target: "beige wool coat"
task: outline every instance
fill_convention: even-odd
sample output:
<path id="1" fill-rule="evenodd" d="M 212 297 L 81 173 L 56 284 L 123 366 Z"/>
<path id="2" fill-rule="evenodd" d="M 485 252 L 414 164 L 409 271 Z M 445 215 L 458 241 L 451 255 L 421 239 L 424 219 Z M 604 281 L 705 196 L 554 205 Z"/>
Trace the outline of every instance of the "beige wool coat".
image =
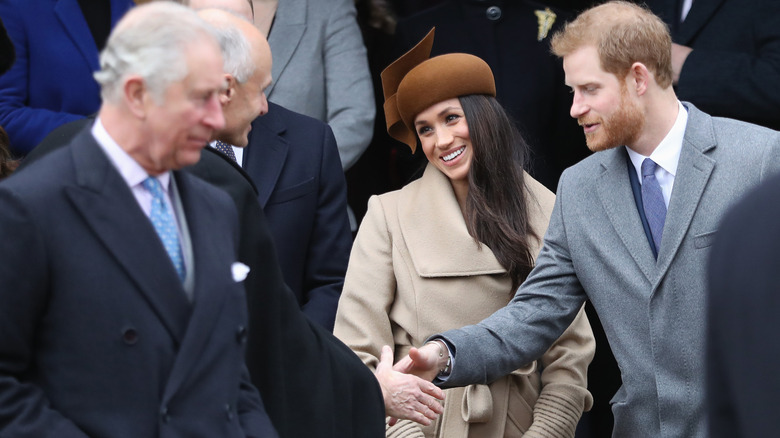
<path id="1" fill-rule="evenodd" d="M 372 369 L 377 367 L 383 344 L 393 346 L 396 361 L 405 356 L 411 346 L 419 346 L 431 335 L 480 321 L 508 303 L 514 294 L 508 275 L 487 246 L 477 244 L 469 233 L 448 178 L 430 164 L 421 178 L 399 190 L 371 198 L 353 247 L 337 314 L 334 334 L 344 342 Z M 446 390 L 445 411 L 432 426 L 424 427 L 404 420 L 388 431 L 388 436 L 465 438 L 506 437 L 572 437 L 581 413 L 592 405 L 592 398 L 587 389 L 587 369 L 595 350 L 595 340 L 583 310 L 568 329 L 539 360 L 488 385 L 474 385 Z M 532 229 L 542 239 L 554 204 L 554 194 L 525 174 Z M 538 254 L 542 242 L 534 242 L 532 253 Z"/>

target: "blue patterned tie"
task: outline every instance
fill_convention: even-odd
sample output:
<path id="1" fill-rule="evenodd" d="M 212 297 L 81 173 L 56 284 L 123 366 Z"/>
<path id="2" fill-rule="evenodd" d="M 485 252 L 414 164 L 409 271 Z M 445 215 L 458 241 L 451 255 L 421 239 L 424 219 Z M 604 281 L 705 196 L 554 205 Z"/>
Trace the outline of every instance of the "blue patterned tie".
<path id="1" fill-rule="evenodd" d="M 151 208 L 150 219 L 168 254 L 181 280 L 184 281 L 186 273 L 178 235 L 174 217 L 167 206 L 165 202 L 163 191 L 160 183 L 156 178 L 150 177 L 141 183 L 151 194 L 153 198 Z"/>
<path id="2" fill-rule="evenodd" d="M 236 158 L 235 154 L 231 145 L 228 144 L 218 140 L 215 143 L 215 149 L 216 149 L 229 157 L 235 162 L 237 161 Z"/>
<path id="3" fill-rule="evenodd" d="M 656 163 L 647 157 L 642 163 L 641 169 L 642 175 L 642 185 L 641 189 L 644 212 L 650 228 L 656 250 L 656 254 L 660 252 L 660 248 L 666 213 L 666 208 L 661 188 L 655 176 Z"/>

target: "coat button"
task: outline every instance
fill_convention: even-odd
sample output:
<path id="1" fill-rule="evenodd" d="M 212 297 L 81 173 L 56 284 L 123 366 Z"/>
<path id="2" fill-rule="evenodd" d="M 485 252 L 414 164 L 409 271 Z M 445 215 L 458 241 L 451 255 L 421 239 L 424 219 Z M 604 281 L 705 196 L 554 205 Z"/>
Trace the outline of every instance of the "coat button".
<path id="1" fill-rule="evenodd" d="M 225 407 L 226 417 L 227 421 L 232 421 L 234 417 L 234 414 L 231 408 L 231 406 L 230 404 L 226 404 Z"/>
<path id="2" fill-rule="evenodd" d="M 127 345 L 133 345 L 137 343 L 138 337 L 137 331 L 133 327 L 129 327 L 122 330 L 122 338 L 123 342 Z"/>
<path id="3" fill-rule="evenodd" d="M 163 406 L 160 411 L 160 417 L 163 423 L 168 423 L 170 420 L 170 416 L 168 412 L 168 408 L 165 406 Z"/>
<path id="4" fill-rule="evenodd" d="M 500 19 L 502 15 L 502 11 L 500 7 L 496 6 L 490 6 L 486 11 L 486 16 L 489 20 L 494 21 L 498 20 Z"/>
<path id="5" fill-rule="evenodd" d="M 236 339 L 239 344 L 243 344 L 246 342 L 247 336 L 247 330 L 245 326 L 239 326 L 236 333 Z"/>

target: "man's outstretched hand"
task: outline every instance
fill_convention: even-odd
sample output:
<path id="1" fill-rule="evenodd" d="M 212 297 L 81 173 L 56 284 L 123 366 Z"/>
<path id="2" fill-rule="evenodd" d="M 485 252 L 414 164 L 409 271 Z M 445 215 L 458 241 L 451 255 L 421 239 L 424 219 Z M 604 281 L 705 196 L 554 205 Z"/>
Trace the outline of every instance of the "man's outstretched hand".
<path id="1" fill-rule="evenodd" d="M 434 378 L 425 379 L 402 370 L 415 369 L 404 365 L 399 368 L 398 363 L 393 367 L 393 350 L 388 346 L 383 346 L 381 358 L 375 372 L 376 377 L 380 384 L 383 394 L 387 416 L 391 417 L 390 426 L 394 425 L 398 419 L 408 419 L 424 425 L 429 425 L 444 411 L 440 401 L 444 399 L 444 392 L 429 381 Z M 411 363 L 408 355 L 399 362 Z M 435 356 L 438 360 L 438 351 Z"/>

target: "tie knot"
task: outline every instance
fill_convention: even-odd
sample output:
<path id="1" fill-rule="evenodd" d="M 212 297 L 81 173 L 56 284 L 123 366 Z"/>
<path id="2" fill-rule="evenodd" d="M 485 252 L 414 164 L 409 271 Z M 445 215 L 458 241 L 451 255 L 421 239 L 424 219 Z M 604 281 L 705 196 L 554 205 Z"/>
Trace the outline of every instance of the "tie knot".
<path id="1" fill-rule="evenodd" d="M 654 176 L 654 173 L 657 165 L 654 161 L 647 157 L 642 163 L 641 167 L 642 177 L 645 178 L 650 176 Z"/>
<path id="2" fill-rule="evenodd" d="M 214 145 L 214 148 L 220 152 L 226 155 L 234 161 L 237 161 L 235 154 L 231 145 L 221 141 L 217 140 Z"/>
<path id="3" fill-rule="evenodd" d="M 155 198 L 163 198 L 163 193 L 161 183 L 155 177 L 149 177 L 143 181 L 142 184 L 146 190 L 150 192 Z"/>

